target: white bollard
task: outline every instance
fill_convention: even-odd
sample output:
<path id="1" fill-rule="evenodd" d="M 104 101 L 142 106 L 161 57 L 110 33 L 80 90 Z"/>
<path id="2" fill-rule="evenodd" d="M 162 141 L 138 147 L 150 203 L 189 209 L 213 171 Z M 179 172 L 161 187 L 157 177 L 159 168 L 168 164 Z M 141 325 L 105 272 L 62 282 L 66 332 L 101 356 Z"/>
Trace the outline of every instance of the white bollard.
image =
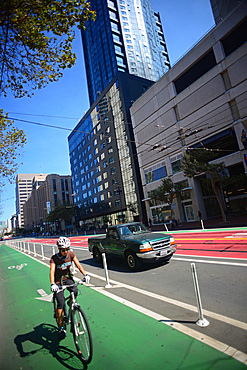
<path id="1" fill-rule="evenodd" d="M 75 264 L 76 263 L 72 262 L 72 274 L 74 275 L 76 272 Z M 73 249 L 69 249 L 72 251 L 73 253 Z"/>
<path id="2" fill-rule="evenodd" d="M 164 223 L 164 226 L 167 232 L 168 232 L 168 229 L 166 223 Z"/>
<path id="3" fill-rule="evenodd" d="M 27 243 L 28 249 L 28 254 L 30 254 L 30 246 L 29 242 Z"/>
<path id="4" fill-rule="evenodd" d="M 44 253 L 44 248 L 42 244 L 41 246 L 41 250 L 42 260 L 46 259 L 45 258 Z"/>
<path id="5" fill-rule="evenodd" d="M 53 255 L 55 255 L 55 247 L 53 245 L 52 250 Z"/>
<path id="6" fill-rule="evenodd" d="M 35 258 L 36 256 L 36 250 L 35 243 L 33 243 L 34 255 Z"/>
<path id="7" fill-rule="evenodd" d="M 109 279 L 107 266 L 106 257 L 105 253 L 102 254 L 104 269 L 105 273 L 106 283 L 105 288 L 110 288 L 113 286 L 109 283 Z"/>
<path id="8" fill-rule="evenodd" d="M 196 324 L 201 327 L 205 327 L 209 325 L 210 324 L 208 320 L 203 317 L 203 313 L 201 299 L 200 294 L 199 287 L 196 270 L 195 263 L 191 263 L 191 267 L 193 280 L 195 291 L 196 298 L 198 310 L 199 315 L 199 319 L 197 320 Z"/>
<path id="9" fill-rule="evenodd" d="M 202 229 L 204 229 L 204 224 L 202 219 L 200 220 L 201 222 Z"/>

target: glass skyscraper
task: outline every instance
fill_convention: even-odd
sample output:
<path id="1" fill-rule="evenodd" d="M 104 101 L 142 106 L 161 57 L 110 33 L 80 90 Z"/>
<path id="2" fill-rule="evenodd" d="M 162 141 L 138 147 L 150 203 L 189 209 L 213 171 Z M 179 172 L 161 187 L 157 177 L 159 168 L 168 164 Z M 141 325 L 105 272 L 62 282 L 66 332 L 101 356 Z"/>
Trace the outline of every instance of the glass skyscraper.
<path id="1" fill-rule="evenodd" d="M 96 22 L 89 20 L 86 24 L 86 31 L 82 30 L 82 35 L 89 95 L 91 107 L 68 137 L 74 199 L 75 203 L 78 207 L 78 218 L 85 228 L 89 228 L 93 225 L 101 227 L 125 221 L 141 220 L 147 223 L 143 192 L 130 113 L 130 107 L 144 92 L 170 68 L 165 42 L 159 15 L 153 11 L 150 0 L 91 0 L 92 9 L 97 11 Z"/>
<path id="2" fill-rule="evenodd" d="M 157 81 L 170 67 L 168 55 L 159 13 L 154 12 L 152 8 L 151 0 L 91 0 L 92 9 L 96 11 L 97 14 L 95 23 L 91 20 L 86 23 L 86 31 L 82 30 L 82 35 L 85 60 L 90 104 L 94 102 L 117 73 L 118 71 L 125 72 L 153 81 Z"/>

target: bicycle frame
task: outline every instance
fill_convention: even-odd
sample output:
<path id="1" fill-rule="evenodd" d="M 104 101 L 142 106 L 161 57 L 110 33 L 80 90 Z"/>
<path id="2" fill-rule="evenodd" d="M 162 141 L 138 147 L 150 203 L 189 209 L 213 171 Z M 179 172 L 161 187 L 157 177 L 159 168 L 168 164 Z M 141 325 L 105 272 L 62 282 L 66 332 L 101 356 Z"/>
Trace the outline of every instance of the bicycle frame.
<path id="1" fill-rule="evenodd" d="M 63 325 L 66 331 L 68 323 L 71 325 L 70 330 L 73 335 L 78 354 L 83 362 L 88 364 L 92 358 L 93 346 L 92 341 L 92 337 L 88 321 L 85 314 L 78 303 L 76 302 L 76 298 L 73 290 L 65 300 L 63 310 Z M 62 286 L 58 291 L 59 292 L 71 287 L 74 287 L 80 284 L 84 284 L 82 280 L 74 284 Z M 54 294 L 53 296 L 54 310 L 54 315 L 56 319 L 56 299 Z M 69 312 L 67 312 L 66 301 L 71 300 L 69 307 Z"/>
<path id="2" fill-rule="evenodd" d="M 63 319 L 65 326 L 65 330 L 67 325 L 69 322 L 70 324 L 69 319 L 71 315 L 71 311 L 73 309 L 74 311 L 74 307 L 80 307 L 76 300 L 74 292 L 70 292 L 69 296 L 65 298 L 65 301 L 63 309 Z M 78 281 L 78 282 L 71 285 L 67 285 L 61 286 L 57 292 L 58 293 L 63 291 L 68 288 L 73 287 L 75 287 L 82 283 L 83 286 L 84 281 L 82 280 Z M 66 301 L 68 301 L 71 297 L 71 303 L 69 307 L 69 312 L 67 312 Z M 56 319 L 55 304 L 56 304 L 55 300 L 55 295 L 53 295 L 54 309 L 54 316 Z"/>

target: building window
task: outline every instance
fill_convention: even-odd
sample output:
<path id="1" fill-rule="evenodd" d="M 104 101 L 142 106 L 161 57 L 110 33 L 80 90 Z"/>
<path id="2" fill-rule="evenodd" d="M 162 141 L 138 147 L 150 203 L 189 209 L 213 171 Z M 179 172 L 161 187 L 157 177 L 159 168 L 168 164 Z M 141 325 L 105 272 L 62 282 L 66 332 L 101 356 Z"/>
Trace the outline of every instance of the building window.
<path id="1" fill-rule="evenodd" d="M 247 34 L 246 30 L 247 26 L 247 20 L 245 19 L 242 23 L 229 34 L 222 39 L 221 42 L 223 46 L 225 53 L 226 56 L 230 55 L 233 52 L 247 41 Z"/>
<path id="2" fill-rule="evenodd" d="M 181 159 L 180 159 L 178 160 L 177 160 L 171 163 L 172 170 L 173 174 L 175 174 L 179 172 L 181 172 Z"/>
<path id="3" fill-rule="evenodd" d="M 145 176 L 146 184 L 156 181 L 167 176 L 166 166 L 164 165 L 160 167 L 155 169 L 153 168 L 145 170 Z"/>
<path id="4" fill-rule="evenodd" d="M 190 68 L 174 81 L 175 86 L 177 94 L 178 94 L 184 90 L 202 76 L 215 66 L 216 66 L 216 62 L 213 50 L 211 50 L 205 55 L 197 62 Z"/>

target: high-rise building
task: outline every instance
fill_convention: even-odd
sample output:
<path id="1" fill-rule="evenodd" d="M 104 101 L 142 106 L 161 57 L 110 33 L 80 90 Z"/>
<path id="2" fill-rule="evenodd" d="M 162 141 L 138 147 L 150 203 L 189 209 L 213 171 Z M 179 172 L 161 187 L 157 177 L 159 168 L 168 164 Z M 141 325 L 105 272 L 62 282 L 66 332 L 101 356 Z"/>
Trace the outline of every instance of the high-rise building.
<path id="1" fill-rule="evenodd" d="M 95 223 L 101 226 L 109 222 L 116 223 L 129 220 L 138 219 L 146 221 L 142 190 L 138 165 L 132 127 L 130 119 L 129 109 L 133 101 L 146 91 L 153 82 L 128 74 L 118 73 L 102 94 L 91 107 L 69 136 L 69 145 L 73 190 L 75 194 L 75 202 L 80 209 L 80 220 Z"/>
<path id="2" fill-rule="evenodd" d="M 170 67 L 168 55 L 159 13 L 153 11 L 152 7 L 151 0 L 90 0 L 93 9 L 98 13 L 95 22 L 90 20 L 86 24 L 86 31 L 82 30 L 83 45 L 86 68 L 90 104 L 92 104 L 103 91 L 117 73 L 118 71 L 125 72 L 153 81 L 157 81 Z"/>
<path id="3" fill-rule="evenodd" d="M 75 196 L 75 202 L 80 209 L 80 220 L 87 223 L 101 226 L 111 223 L 136 220 L 147 221 L 142 189 L 131 120 L 129 110 L 134 101 L 139 98 L 142 94 L 170 68 L 169 60 L 159 14 L 154 12 L 150 0 L 92 0 L 91 4 L 97 15 L 95 22 L 88 21 L 82 35 L 88 86 L 91 107 L 68 137 L 73 189 Z"/>
<path id="4" fill-rule="evenodd" d="M 34 176 L 40 177 L 40 178 L 44 175 L 38 174 L 17 174 L 16 181 L 16 227 L 22 228 L 24 227 L 23 206 L 26 201 L 27 200 L 29 195 L 32 191 L 33 181 Z"/>

